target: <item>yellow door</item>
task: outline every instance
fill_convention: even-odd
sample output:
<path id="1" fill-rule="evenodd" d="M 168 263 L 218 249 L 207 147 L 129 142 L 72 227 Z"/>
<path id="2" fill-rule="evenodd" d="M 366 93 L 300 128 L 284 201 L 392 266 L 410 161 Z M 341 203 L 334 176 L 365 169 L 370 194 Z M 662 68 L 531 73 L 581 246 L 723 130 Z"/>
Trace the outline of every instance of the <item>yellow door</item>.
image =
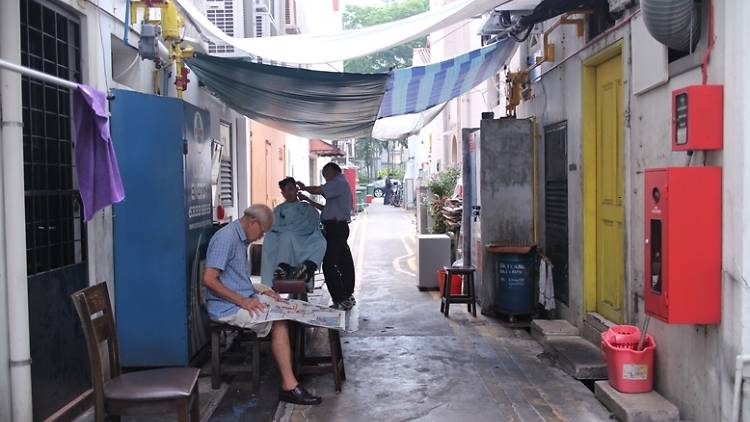
<path id="1" fill-rule="evenodd" d="M 623 194 L 623 111 L 622 88 L 622 55 L 617 55 L 596 67 L 596 274 L 597 312 L 612 321 L 621 323 L 623 319 L 622 304 L 624 277 L 624 240 L 623 221 L 624 217 Z"/>

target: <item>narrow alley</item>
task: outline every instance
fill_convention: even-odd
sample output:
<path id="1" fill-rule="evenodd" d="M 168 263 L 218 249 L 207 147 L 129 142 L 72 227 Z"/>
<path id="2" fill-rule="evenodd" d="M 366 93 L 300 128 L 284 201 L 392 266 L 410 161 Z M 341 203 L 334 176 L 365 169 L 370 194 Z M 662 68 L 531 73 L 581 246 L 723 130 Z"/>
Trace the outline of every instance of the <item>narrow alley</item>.
<path id="1" fill-rule="evenodd" d="M 455 305 L 448 320 L 439 313 L 438 293 L 419 292 L 416 286 L 415 268 L 409 265 L 415 253 L 415 230 L 412 212 L 376 203 L 352 225 L 354 234 L 350 239 L 358 272 L 356 296 L 359 304 L 350 312 L 359 315 L 359 329 L 342 337 L 347 377 L 341 393 L 335 393 L 331 375 L 309 377 L 303 382 L 308 389 L 323 397 L 323 405 L 308 407 L 281 404 L 276 416 L 280 421 L 539 421 L 609 421 L 609 413 L 586 387 L 540 358 L 543 349 L 525 330 L 506 329 L 496 321 L 480 315 L 475 319 L 467 312 L 465 306 Z"/>

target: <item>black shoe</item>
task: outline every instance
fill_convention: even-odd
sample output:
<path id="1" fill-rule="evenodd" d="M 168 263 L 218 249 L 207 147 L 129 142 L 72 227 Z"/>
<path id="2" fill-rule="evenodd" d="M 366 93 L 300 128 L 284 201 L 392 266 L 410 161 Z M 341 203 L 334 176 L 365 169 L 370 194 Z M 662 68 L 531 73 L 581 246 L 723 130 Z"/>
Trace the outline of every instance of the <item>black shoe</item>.
<path id="1" fill-rule="evenodd" d="M 350 300 L 351 299 L 346 299 L 340 303 L 340 307 L 341 306 L 343 310 L 348 311 L 352 309 L 354 305 L 353 304 Z"/>
<path id="2" fill-rule="evenodd" d="M 279 395 L 279 400 L 290 403 L 302 405 L 317 405 L 321 403 L 322 399 L 321 397 L 312 395 L 299 385 L 298 385 L 293 389 L 288 391 L 280 390 Z"/>
<path id="3" fill-rule="evenodd" d="M 334 303 L 334 304 L 329 307 L 329 308 L 337 310 L 345 310 L 342 304 L 343 303 Z"/>

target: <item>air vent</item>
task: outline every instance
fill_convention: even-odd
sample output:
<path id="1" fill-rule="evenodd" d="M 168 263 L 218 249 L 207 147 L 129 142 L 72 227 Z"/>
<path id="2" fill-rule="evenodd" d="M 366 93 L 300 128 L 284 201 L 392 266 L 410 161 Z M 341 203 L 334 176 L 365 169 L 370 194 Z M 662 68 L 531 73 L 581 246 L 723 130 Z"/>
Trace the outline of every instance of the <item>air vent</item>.
<path id="1" fill-rule="evenodd" d="M 225 207 L 230 207 L 234 206 L 233 199 L 233 191 L 232 168 L 232 162 L 229 160 L 222 160 L 220 166 L 220 203 Z"/>

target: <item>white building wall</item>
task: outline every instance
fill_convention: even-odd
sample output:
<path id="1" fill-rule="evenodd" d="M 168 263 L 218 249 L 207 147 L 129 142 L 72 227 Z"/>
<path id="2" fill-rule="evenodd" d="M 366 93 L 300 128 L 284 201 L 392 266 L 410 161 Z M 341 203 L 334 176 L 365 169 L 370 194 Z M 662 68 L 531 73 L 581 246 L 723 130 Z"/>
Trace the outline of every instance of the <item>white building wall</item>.
<path id="1" fill-rule="evenodd" d="M 722 324 L 709 326 L 669 325 L 652 318 L 649 330 L 657 342 L 655 389 L 679 407 L 682 419 L 698 421 L 727 421 L 731 412 L 731 398 L 735 355 L 750 350 L 748 283 L 748 239 L 746 226 L 748 205 L 746 181 L 750 175 L 745 163 L 750 154 L 745 139 L 750 133 L 748 103 L 750 88 L 747 82 L 747 60 L 742 53 L 748 48 L 748 29 L 746 23 L 750 15 L 750 5 L 738 0 L 729 2 L 715 2 L 716 45 L 709 66 L 709 83 L 725 84 L 724 150 L 705 154 L 706 164 L 722 166 L 724 179 L 723 230 Z M 545 125 L 568 120 L 568 169 L 570 307 L 559 304 L 561 316 L 580 326 L 585 316 L 583 277 L 583 179 L 586 175 L 582 156 L 582 62 L 604 48 L 618 41 L 623 41 L 623 87 L 625 118 L 624 150 L 625 220 L 625 259 L 624 322 L 640 325 L 644 320 L 643 283 L 643 173 L 646 168 L 686 165 L 686 153 L 671 152 L 671 90 L 702 82 L 699 67 L 674 75 L 664 84 L 639 95 L 632 94 L 632 61 L 635 56 L 644 53 L 640 46 L 631 43 L 631 24 L 627 23 L 561 64 L 561 60 L 584 47 L 584 40 L 575 36 L 572 28 L 559 28 L 551 36 L 558 49 L 558 62 L 542 65 L 542 79 L 533 83 L 534 100 L 522 103 L 518 110 L 519 117 L 538 116 L 541 130 Z M 518 70 L 526 57 L 522 48 L 513 61 L 512 70 Z M 745 417 L 750 411 L 747 390 L 743 395 L 745 403 Z M 544 209 L 543 192 L 540 188 L 540 211 Z M 694 160 L 703 160 L 704 153 L 696 153 Z M 544 233 L 543 221 L 540 217 L 540 233 Z"/>
<path id="2" fill-rule="evenodd" d="M 310 158 L 309 139 L 287 134 L 286 142 L 287 162 L 287 169 L 286 174 L 306 184 L 310 184 Z"/>

